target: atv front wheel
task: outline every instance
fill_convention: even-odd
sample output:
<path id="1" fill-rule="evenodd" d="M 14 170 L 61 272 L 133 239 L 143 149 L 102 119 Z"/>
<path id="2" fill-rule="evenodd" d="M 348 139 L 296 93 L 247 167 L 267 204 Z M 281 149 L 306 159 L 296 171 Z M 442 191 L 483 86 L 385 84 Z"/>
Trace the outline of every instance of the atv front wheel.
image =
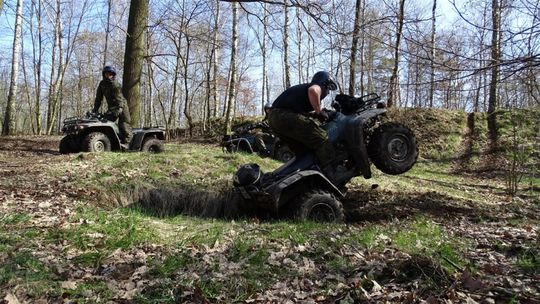
<path id="1" fill-rule="evenodd" d="M 87 152 L 100 152 L 111 151 L 111 144 L 110 140 L 104 133 L 98 132 L 92 132 L 87 135 L 84 139 L 82 143 L 82 151 Z"/>
<path id="2" fill-rule="evenodd" d="M 332 193 L 320 190 L 314 190 L 316 191 L 311 191 L 302 196 L 299 201 L 299 206 L 295 218 L 301 221 L 309 220 L 319 222 L 344 222 L 344 211 L 341 203 Z"/>
<path id="3" fill-rule="evenodd" d="M 397 123 L 386 123 L 375 129 L 368 146 L 368 150 L 369 156 L 374 165 L 381 171 L 387 174 L 395 175 L 404 173 L 411 169 L 418 157 L 418 152 L 416 139 L 412 131 L 405 125 Z"/>
<path id="4" fill-rule="evenodd" d="M 156 153 L 160 153 L 164 151 L 164 146 L 163 141 L 156 138 L 151 138 L 144 141 L 141 151 L 144 152 Z"/>

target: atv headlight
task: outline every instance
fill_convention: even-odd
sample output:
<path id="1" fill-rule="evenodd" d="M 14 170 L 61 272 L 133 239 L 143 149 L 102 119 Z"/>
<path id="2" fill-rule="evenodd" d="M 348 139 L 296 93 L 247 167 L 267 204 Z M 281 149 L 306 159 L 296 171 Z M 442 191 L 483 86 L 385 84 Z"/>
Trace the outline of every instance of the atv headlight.
<path id="1" fill-rule="evenodd" d="M 235 174 L 233 178 L 233 182 L 234 186 L 247 186 L 255 184 L 260 181 L 262 174 L 260 168 L 257 164 L 253 163 L 252 164 L 248 164 L 241 166 Z"/>

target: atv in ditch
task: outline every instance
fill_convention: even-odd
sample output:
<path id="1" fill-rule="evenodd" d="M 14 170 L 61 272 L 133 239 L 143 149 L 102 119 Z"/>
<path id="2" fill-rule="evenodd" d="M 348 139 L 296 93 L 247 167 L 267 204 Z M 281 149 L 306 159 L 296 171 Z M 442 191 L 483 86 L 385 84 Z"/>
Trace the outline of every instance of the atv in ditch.
<path id="1" fill-rule="evenodd" d="M 220 144 L 223 150 L 232 153 L 237 152 L 256 153 L 262 157 L 268 157 L 285 162 L 289 161 L 294 155 L 291 149 L 275 135 L 266 123 L 249 123 L 236 127 L 231 135 L 225 135 Z M 261 151 L 260 145 L 257 145 L 257 136 L 261 136 L 259 140 L 263 140 L 266 147 L 266 151 Z"/>
<path id="2" fill-rule="evenodd" d="M 387 110 L 377 94 L 369 94 L 358 98 L 342 94 L 336 96 L 333 106 L 334 110 L 325 110 L 330 118 L 321 126 L 327 131 L 329 139 L 335 147 L 336 157 L 332 164 L 333 172 L 332 176 L 325 176 L 318 165 L 313 152 L 307 152 L 292 159 L 272 172 L 263 173 L 257 164 L 249 164 L 241 166 L 233 177 L 234 192 L 242 198 L 243 204 L 250 210 L 256 209 L 258 215 L 274 217 L 287 217 L 300 220 L 333 221 L 344 221 L 344 213 L 340 199 L 345 196 L 346 185 L 352 178 L 360 175 L 367 179 L 371 178 L 371 163 L 382 172 L 393 175 L 405 173 L 415 165 L 418 154 L 416 139 L 412 131 L 405 125 L 393 122 L 386 122 L 382 120 Z"/>
<path id="3" fill-rule="evenodd" d="M 126 146 L 121 145 L 119 137 L 119 130 L 117 124 L 113 121 L 108 120 L 104 114 L 87 112 L 84 118 L 75 117 L 65 119 L 62 131 L 65 135 L 61 140 L 59 146 L 59 150 L 61 154 L 85 152 L 124 151 L 139 151 L 156 153 L 160 153 L 164 151 L 165 130 L 162 128 L 151 127 L 147 128 L 137 128 L 133 129 L 133 136 L 131 142 Z"/>

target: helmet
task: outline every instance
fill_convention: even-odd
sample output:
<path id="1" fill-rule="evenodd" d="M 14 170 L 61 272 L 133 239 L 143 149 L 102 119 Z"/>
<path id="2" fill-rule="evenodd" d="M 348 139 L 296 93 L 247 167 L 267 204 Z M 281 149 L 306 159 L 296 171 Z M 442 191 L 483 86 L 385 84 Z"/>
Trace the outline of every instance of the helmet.
<path id="1" fill-rule="evenodd" d="M 113 76 L 116 76 L 116 69 L 114 67 L 110 66 L 105 66 L 102 71 L 102 76 L 104 76 L 106 72 L 109 72 L 113 74 Z"/>
<path id="2" fill-rule="evenodd" d="M 247 186 L 255 184 L 261 179 L 262 173 L 259 166 L 254 163 L 250 163 L 252 164 L 247 164 L 240 167 L 235 174 L 233 178 L 233 182 L 234 186 Z"/>
<path id="3" fill-rule="evenodd" d="M 316 84 L 329 90 L 334 90 L 338 89 L 336 84 L 331 78 L 329 73 L 325 71 L 320 71 L 316 73 L 315 73 L 311 81 L 311 84 Z"/>
<path id="4" fill-rule="evenodd" d="M 264 105 L 264 110 L 267 110 L 272 108 L 272 104 L 270 102 L 266 102 Z"/>

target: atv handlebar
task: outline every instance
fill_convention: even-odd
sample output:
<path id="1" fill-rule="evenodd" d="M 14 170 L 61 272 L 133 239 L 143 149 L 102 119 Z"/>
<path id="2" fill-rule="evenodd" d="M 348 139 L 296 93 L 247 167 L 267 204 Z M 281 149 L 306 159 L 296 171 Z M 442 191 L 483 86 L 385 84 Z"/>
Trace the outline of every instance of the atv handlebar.
<path id="1" fill-rule="evenodd" d="M 338 94 L 335 99 L 334 103 L 332 105 L 337 111 L 346 114 L 351 114 L 360 112 L 377 104 L 377 108 L 383 108 L 385 107 L 384 103 L 379 102 L 381 98 L 377 93 L 371 93 L 366 95 L 359 97 L 350 96 L 345 94 Z"/>

